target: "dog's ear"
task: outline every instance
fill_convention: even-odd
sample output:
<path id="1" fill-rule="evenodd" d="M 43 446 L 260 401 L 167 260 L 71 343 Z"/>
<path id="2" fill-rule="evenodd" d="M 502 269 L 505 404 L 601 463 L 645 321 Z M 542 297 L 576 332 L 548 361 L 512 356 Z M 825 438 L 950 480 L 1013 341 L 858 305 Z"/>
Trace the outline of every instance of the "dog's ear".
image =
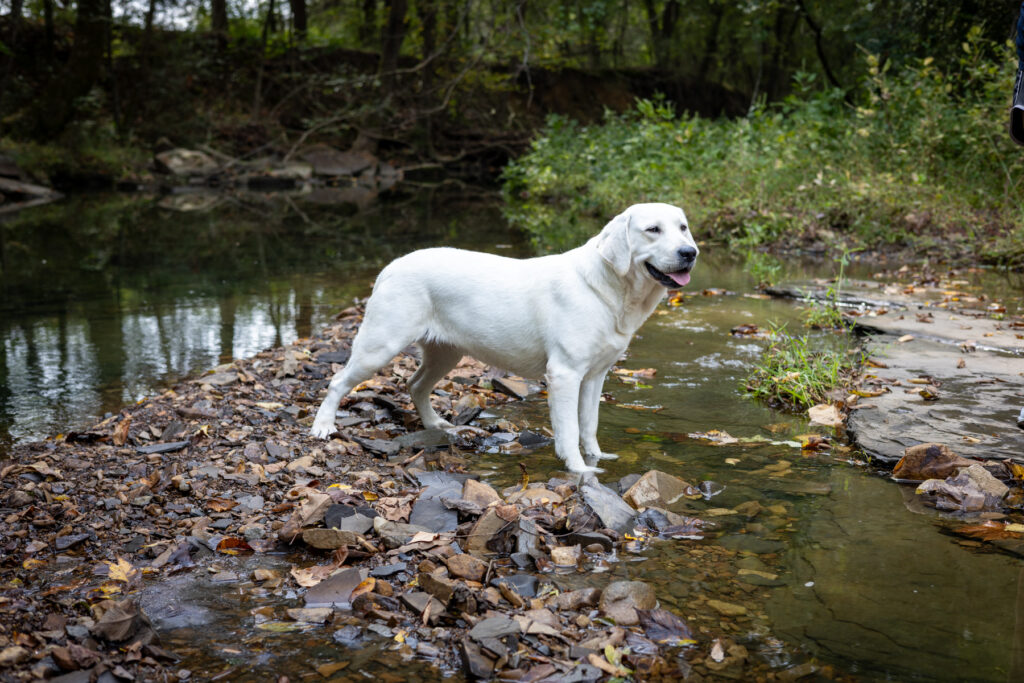
<path id="1" fill-rule="evenodd" d="M 632 252 L 629 233 L 630 225 L 630 213 L 628 209 L 611 220 L 602 230 L 597 237 L 597 249 L 601 257 L 612 267 L 616 274 L 621 277 L 626 275 L 632 264 Z"/>

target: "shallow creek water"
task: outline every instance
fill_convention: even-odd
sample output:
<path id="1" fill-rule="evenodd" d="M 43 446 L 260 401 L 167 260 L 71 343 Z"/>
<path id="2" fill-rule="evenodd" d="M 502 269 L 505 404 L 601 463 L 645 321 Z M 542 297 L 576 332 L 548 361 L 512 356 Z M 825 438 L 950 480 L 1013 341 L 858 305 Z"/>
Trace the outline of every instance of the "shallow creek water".
<path id="1" fill-rule="evenodd" d="M 604 388 L 614 399 L 601 407 L 602 448 L 620 455 L 599 478 L 610 485 L 625 475 L 659 468 L 695 484 L 713 481 L 708 499 L 683 501 L 672 508 L 716 524 L 703 541 L 655 541 L 643 549 L 594 564 L 584 573 L 550 576 L 560 588 L 601 585 L 618 578 L 637 578 L 654 584 L 662 605 L 684 617 L 695 631 L 725 632 L 776 671 L 804 661 L 861 680 L 1023 681 L 1024 597 L 1021 559 L 969 548 L 942 532 L 948 521 L 904 506 L 905 492 L 845 448 L 809 456 L 788 442 L 814 429 L 800 416 L 779 412 L 746 398 L 740 383 L 761 349 L 761 342 L 728 334 L 739 323 L 799 325 L 799 305 L 749 296 L 753 282 L 742 261 L 708 247 L 701 258 L 688 291 L 714 287 L 730 293 L 689 298 L 679 307 L 661 307 L 632 343 L 626 368 L 657 368 L 657 375 L 638 386 L 610 376 Z M 100 210 L 96 198 L 51 208 L 34 223 L 29 215 L 4 226 L 4 313 L 0 326 L 0 429 L 9 441 L 36 438 L 78 426 L 177 377 L 308 334 L 357 295 L 366 294 L 376 269 L 401 252 L 434 244 L 451 244 L 521 255 L 528 249 L 503 223 L 495 203 L 421 195 L 352 218 L 307 210 L 304 217 L 271 204 L 261 214 L 233 203 L 203 214 L 172 213 L 138 201 Z M 388 680 L 431 680 L 440 674 L 430 663 L 404 659 L 393 640 L 368 634 L 348 648 L 332 641 L 333 628 L 283 634 L 258 629 L 252 609 L 302 602 L 295 593 L 272 594 L 247 583 L 216 584 L 199 569 L 147 588 L 145 603 L 171 649 L 190 654 L 182 664 L 201 677 L 262 680 L 271 671 L 303 679 L 322 663 L 350 661 L 339 674 Z M 536 482 L 559 470 L 552 449 L 544 448 L 528 454 L 480 454 L 474 468 L 498 488 L 519 482 L 521 461 Z M 540 428 L 549 423 L 542 397 L 506 406 L 499 417 Z M 286 555 L 217 559 L 218 567 L 243 574 L 255 567 L 289 566 Z M 831 274 L 832 264 L 787 264 L 787 275 L 797 278 Z M 719 446 L 687 434 L 722 429 L 740 442 Z M 745 606 L 747 615 L 725 618 L 707 604 L 712 599 Z M 761 508 L 753 518 L 734 509 L 751 500 Z M 8 265 L 17 249 L 33 263 Z M 85 230 L 67 228 L 88 214 Z"/>

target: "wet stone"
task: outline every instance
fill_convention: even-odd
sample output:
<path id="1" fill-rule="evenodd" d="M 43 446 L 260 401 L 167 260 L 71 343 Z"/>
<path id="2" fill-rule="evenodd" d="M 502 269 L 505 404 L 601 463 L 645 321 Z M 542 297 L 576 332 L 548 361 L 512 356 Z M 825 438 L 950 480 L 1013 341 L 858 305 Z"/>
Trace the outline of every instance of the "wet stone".
<path id="1" fill-rule="evenodd" d="M 514 620 L 504 616 L 495 616 L 480 621 L 469 631 L 468 636 L 478 641 L 489 638 L 501 638 L 508 635 L 518 635 L 521 631 L 519 624 Z"/>
<path id="2" fill-rule="evenodd" d="M 305 543 L 315 548 L 326 550 L 332 550 L 344 547 L 352 546 L 357 547 L 360 545 L 360 535 L 354 532 L 335 529 L 319 528 L 311 528 L 303 531 L 302 538 Z"/>
<path id="3" fill-rule="evenodd" d="M 478 505 L 481 509 L 486 508 L 493 503 L 502 503 L 501 498 L 493 488 L 487 484 L 473 479 L 468 479 L 464 484 L 461 496 L 465 500 L 469 501 Z"/>
<path id="4" fill-rule="evenodd" d="M 60 551 L 66 550 L 76 545 L 89 538 L 88 534 L 81 533 L 79 534 L 70 534 L 63 536 L 57 537 L 54 542 L 55 548 Z"/>
<path id="5" fill-rule="evenodd" d="M 492 379 L 492 385 L 495 390 L 506 394 L 514 398 L 521 399 L 526 398 L 529 394 L 529 386 L 527 382 L 509 377 L 497 378 Z"/>
<path id="6" fill-rule="evenodd" d="M 598 543 L 602 548 L 604 552 L 610 552 L 614 546 L 613 541 L 606 535 L 596 532 L 572 532 L 560 538 L 565 545 L 580 545 L 585 548 Z"/>
<path id="7" fill-rule="evenodd" d="M 333 575 L 307 590 L 304 599 L 307 607 L 339 607 L 345 609 L 349 608 L 351 596 L 353 591 L 363 579 L 360 569 L 350 568 Z"/>
<path id="8" fill-rule="evenodd" d="M 359 627 L 352 625 L 347 625 L 337 630 L 332 635 L 332 639 L 339 644 L 350 648 L 358 646 L 362 639 L 362 633 Z"/>
<path id="9" fill-rule="evenodd" d="M 635 610 L 647 610 L 654 609 L 657 605 L 657 598 L 653 588 L 649 585 L 640 581 L 617 581 L 610 584 L 601 592 L 600 605 L 601 613 L 615 620 L 618 625 L 622 626 L 635 625 L 639 623 L 639 616 Z"/>
<path id="10" fill-rule="evenodd" d="M 742 616 L 747 614 L 747 608 L 741 605 L 736 604 L 714 599 L 707 601 L 707 605 L 722 615 L 730 617 Z"/>
<path id="11" fill-rule="evenodd" d="M 464 668 L 471 679 L 486 680 L 491 678 L 495 664 L 493 660 L 484 655 L 480 647 L 467 638 L 460 642 L 459 648 Z"/>
<path id="12" fill-rule="evenodd" d="M 248 495 L 237 499 L 239 507 L 244 510 L 251 511 L 261 510 L 265 506 L 265 501 L 263 497 L 258 495 Z"/>
<path id="13" fill-rule="evenodd" d="M 665 507 L 684 495 L 691 487 L 689 483 L 677 477 L 658 470 L 652 470 L 647 472 L 623 494 L 623 500 L 635 508 L 652 506 Z"/>
<path id="14" fill-rule="evenodd" d="M 447 558 L 446 563 L 451 574 L 456 577 L 479 582 L 483 580 L 485 574 L 487 569 L 487 563 L 467 554 L 458 554 Z"/>
<path id="15" fill-rule="evenodd" d="M 389 549 L 397 548 L 407 543 L 416 533 L 423 532 L 430 532 L 431 530 L 421 526 L 388 521 L 381 517 L 374 519 L 374 528 L 377 534 Z"/>
<path id="16" fill-rule="evenodd" d="M 631 473 L 621 478 L 617 484 L 617 488 L 622 495 L 631 488 L 642 476 L 638 473 Z"/>
<path id="17" fill-rule="evenodd" d="M 401 447 L 415 450 L 426 449 L 435 449 L 439 447 L 447 447 L 454 443 L 455 439 L 453 435 L 442 429 L 429 429 L 403 435 L 393 440 Z"/>
<path id="18" fill-rule="evenodd" d="M 601 521 L 603 525 L 616 531 L 621 534 L 631 528 L 635 512 L 617 493 L 593 480 L 588 480 L 582 485 L 580 490 L 585 502 L 590 506 Z"/>
<path id="19" fill-rule="evenodd" d="M 552 439 L 540 434 L 526 430 L 525 430 L 519 434 L 518 442 L 525 448 L 533 449 L 546 446 L 552 442 Z"/>
<path id="20" fill-rule="evenodd" d="M 507 576 L 494 579 L 490 582 L 492 586 L 497 587 L 502 583 L 506 584 L 522 597 L 527 598 L 531 598 L 536 596 L 538 582 L 537 577 L 527 574 L 514 574 Z"/>
<path id="21" fill-rule="evenodd" d="M 747 534 L 724 536 L 719 541 L 719 545 L 730 550 L 751 552 L 757 554 L 768 554 L 781 552 L 785 548 L 785 544 L 781 541 L 770 540 Z"/>
<path id="22" fill-rule="evenodd" d="M 378 578 L 387 578 L 399 573 L 404 572 L 408 570 L 408 564 L 405 562 L 396 562 L 391 564 L 385 565 L 372 569 L 369 574 L 373 577 Z"/>
<path id="23" fill-rule="evenodd" d="M 458 525 L 458 516 L 456 512 L 446 507 L 440 499 L 431 497 L 425 499 L 421 496 L 414 504 L 409 519 L 411 524 L 420 526 L 434 532 L 450 532 L 455 530 Z"/>

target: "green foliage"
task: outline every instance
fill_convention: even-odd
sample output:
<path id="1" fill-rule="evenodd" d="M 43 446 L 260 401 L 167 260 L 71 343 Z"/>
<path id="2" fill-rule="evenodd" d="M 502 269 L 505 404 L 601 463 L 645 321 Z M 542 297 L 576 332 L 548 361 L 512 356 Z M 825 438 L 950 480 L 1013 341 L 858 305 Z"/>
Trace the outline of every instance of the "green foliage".
<path id="1" fill-rule="evenodd" d="M 608 113 L 602 125 L 586 126 L 554 116 L 526 154 L 507 167 L 504 177 L 511 218 L 530 232 L 542 246 L 555 250 L 580 242 L 593 227 L 583 216 L 610 217 L 636 201 L 662 201 L 681 204 L 688 211 L 698 236 L 747 247 L 778 242 L 796 236 L 855 245 L 918 244 L 968 245 L 973 252 L 1000 247 L 1005 226 L 1018 225 L 1024 213 L 1021 201 L 1024 178 L 1024 157 L 1005 135 L 1006 104 L 1016 65 L 1013 60 L 991 61 L 985 57 L 994 49 L 974 30 L 962 44 L 956 66 L 942 72 L 930 58 L 896 70 L 870 56 L 865 95 L 856 107 L 846 104 L 841 91 L 820 86 L 812 74 L 797 74 L 793 93 L 776 105 L 759 104 L 740 119 L 710 119 L 689 115 L 677 116 L 663 100 L 639 100 L 634 110 L 621 115 Z"/>
<path id="2" fill-rule="evenodd" d="M 776 328 L 755 367 L 745 381 L 745 388 L 755 397 L 775 405 L 793 409 L 803 409 L 824 402 L 831 390 L 849 384 L 861 360 L 850 356 L 842 344 L 836 349 L 815 348 L 815 343 L 822 341 L 807 335 L 794 336 L 786 334 L 784 328 Z"/>
<path id="3" fill-rule="evenodd" d="M 840 309 L 840 295 L 845 279 L 845 268 L 849 263 L 852 250 L 843 247 L 842 253 L 834 260 L 839 264 L 838 274 L 826 291 L 824 301 L 809 301 L 809 306 L 805 311 L 804 319 L 806 326 L 819 329 L 848 330 L 852 327 L 848 319 L 844 317 Z"/>

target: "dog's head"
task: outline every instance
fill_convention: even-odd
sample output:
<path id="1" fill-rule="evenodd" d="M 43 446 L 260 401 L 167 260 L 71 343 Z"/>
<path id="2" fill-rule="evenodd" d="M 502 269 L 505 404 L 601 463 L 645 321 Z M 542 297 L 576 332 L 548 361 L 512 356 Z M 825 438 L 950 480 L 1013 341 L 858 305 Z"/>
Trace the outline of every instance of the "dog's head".
<path id="1" fill-rule="evenodd" d="M 610 221 L 595 239 L 597 249 L 602 257 L 620 277 L 625 277 L 632 271 L 640 277 L 648 278 L 668 288 L 677 288 L 686 285 L 689 281 L 699 250 L 689 230 L 688 221 L 682 209 L 665 203 L 634 204 Z"/>

